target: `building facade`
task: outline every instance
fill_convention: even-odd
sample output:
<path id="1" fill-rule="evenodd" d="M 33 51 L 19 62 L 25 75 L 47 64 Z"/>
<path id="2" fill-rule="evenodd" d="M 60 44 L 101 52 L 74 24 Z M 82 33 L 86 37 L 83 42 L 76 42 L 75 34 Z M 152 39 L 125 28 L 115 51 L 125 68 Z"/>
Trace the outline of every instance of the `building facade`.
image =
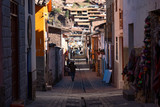
<path id="1" fill-rule="evenodd" d="M 45 90 L 46 88 L 46 76 L 45 72 L 47 71 L 47 63 L 48 65 L 47 57 L 48 51 L 47 53 L 48 45 L 48 36 L 47 29 L 48 31 L 47 27 L 48 13 L 48 8 L 47 4 L 49 3 L 49 0 L 47 1 L 39 0 L 41 1 L 35 1 L 35 23 L 36 39 L 36 60 L 37 76 L 37 90 Z"/>
<path id="2" fill-rule="evenodd" d="M 128 68 L 131 72 L 131 74 L 134 73 L 135 75 L 129 75 L 129 77 L 132 76 L 136 79 L 134 79 L 127 82 L 132 83 L 130 84 L 135 83 L 133 85 L 136 89 L 136 94 L 144 93 L 144 94 L 140 96 L 135 96 L 138 101 L 150 103 L 151 102 L 160 105 L 160 96 L 159 92 L 160 88 L 159 74 L 159 53 L 158 53 L 160 48 L 159 47 L 159 27 L 160 11 L 160 4 L 159 0 L 151 0 L 153 1 L 148 0 L 144 0 L 138 1 L 140 0 L 129 1 L 123 0 L 123 47 L 124 65 L 127 65 Z M 137 60 L 133 62 L 133 58 L 137 58 Z M 135 63 L 134 68 L 130 67 Z"/>
<path id="3" fill-rule="evenodd" d="M 36 42 L 35 37 L 35 2 L 33 0 L 29 0 L 25 2 L 25 36 L 26 34 L 25 39 L 25 47 L 26 59 L 26 63 L 27 69 L 26 67 L 27 73 L 27 95 L 28 99 L 33 100 L 31 99 L 35 99 L 36 95 L 35 96 L 36 86 L 36 79 L 37 75 L 36 68 L 36 45 L 35 40 Z"/>
<path id="4" fill-rule="evenodd" d="M 111 83 L 115 84 L 114 83 L 114 77 L 115 79 L 114 72 L 114 0 L 107 0 L 106 3 L 106 29 L 105 42 L 106 40 L 105 47 L 106 49 L 104 50 L 106 51 L 105 54 L 106 58 L 105 59 L 106 67 L 105 65 L 106 69 L 108 69 L 112 71 L 112 78 Z"/>
<path id="5" fill-rule="evenodd" d="M 26 86 L 27 82 L 26 80 L 27 78 L 26 65 L 26 60 L 25 55 L 26 57 L 25 48 L 25 4 L 23 0 L 2 0 L 0 1 L 1 7 L 0 11 L 1 10 L 1 20 L 2 21 L 1 25 L 1 29 L 3 32 L 1 36 L 2 43 L 1 48 L 2 55 L 1 59 L 3 67 L 2 68 L 0 71 L 1 76 L 0 87 L 1 92 L 0 97 L 0 106 L 4 107 L 2 106 L 8 107 L 17 100 L 19 99 L 23 100 L 20 102 L 23 103 L 25 102 L 27 97 L 26 95 L 27 89 L 26 91 L 27 85 Z"/>
<path id="6" fill-rule="evenodd" d="M 122 3 L 123 5 L 123 0 L 114 0 L 114 39 L 113 37 L 114 41 L 114 75 L 113 73 L 114 77 L 114 86 L 118 88 L 123 88 L 123 83 L 122 76 L 123 66 L 124 68 L 123 63 L 123 7 Z"/>
<path id="7" fill-rule="evenodd" d="M 139 49 L 140 51 L 143 45 L 144 33 L 144 27 L 145 23 L 144 21 L 147 16 L 148 16 L 149 12 L 154 10 L 159 9 L 160 3 L 159 5 L 159 0 L 155 0 L 151 1 L 147 0 L 148 1 L 142 0 L 144 1 L 140 1 L 134 0 L 136 1 L 124 1 L 123 4 L 124 12 L 123 10 L 124 23 L 123 21 L 124 41 L 124 56 L 129 56 L 131 50 L 134 48 L 136 49 L 139 54 Z M 128 57 L 124 57 L 124 66 L 127 63 L 128 59 Z"/>
<path id="8" fill-rule="evenodd" d="M 63 37 L 64 31 L 62 28 L 60 28 L 52 26 L 48 26 L 48 35 L 50 39 L 49 42 L 49 60 L 48 58 L 49 62 L 49 73 L 53 74 L 52 75 L 52 85 L 54 85 L 54 84 L 62 79 L 64 72 L 65 55 L 65 51 L 69 48 L 65 47 L 67 46 L 67 44 Z"/>

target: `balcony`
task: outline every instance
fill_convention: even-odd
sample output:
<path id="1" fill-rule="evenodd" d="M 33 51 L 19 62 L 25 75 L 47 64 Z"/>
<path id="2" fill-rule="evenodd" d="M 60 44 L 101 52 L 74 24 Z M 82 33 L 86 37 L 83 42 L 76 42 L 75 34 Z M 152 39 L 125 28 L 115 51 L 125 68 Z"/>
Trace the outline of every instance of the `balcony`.
<path id="1" fill-rule="evenodd" d="M 73 17 L 78 18 L 88 18 L 88 15 L 84 15 L 78 16 L 77 15 Z"/>
<path id="2" fill-rule="evenodd" d="M 90 25 L 90 23 L 78 23 L 78 25 Z"/>
<path id="3" fill-rule="evenodd" d="M 123 19 L 120 19 L 119 23 L 120 21 L 119 27 L 120 25 L 120 29 L 123 29 Z"/>
<path id="4" fill-rule="evenodd" d="M 71 11 L 70 15 L 71 14 L 72 15 L 76 15 L 78 13 L 75 11 Z"/>
<path id="5" fill-rule="evenodd" d="M 79 22 L 88 22 L 90 20 L 87 18 L 75 18 L 74 21 Z"/>
<path id="6" fill-rule="evenodd" d="M 86 12 L 82 12 L 82 14 L 89 14 Z"/>
<path id="7" fill-rule="evenodd" d="M 48 4 L 47 3 L 51 0 L 35 0 L 35 4 L 38 5 L 44 6 Z"/>

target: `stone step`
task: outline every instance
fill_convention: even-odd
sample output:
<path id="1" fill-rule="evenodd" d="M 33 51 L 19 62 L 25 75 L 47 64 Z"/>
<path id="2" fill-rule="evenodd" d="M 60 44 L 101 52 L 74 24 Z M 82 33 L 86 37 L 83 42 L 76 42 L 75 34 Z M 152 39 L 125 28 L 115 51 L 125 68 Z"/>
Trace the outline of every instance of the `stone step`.
<path id="1" fill-rule="evenodd" d="M 123 96 L 126 100 L 130 101 L 134 101 L 135 100 L 135 96 L 133 91 L 129 90 L 123 90 Z"/>
<path id="2" fill-rule="evenodd" d="M 18 100 L 14 101 L 11 105 L 11 107 L 24 107 L 24 101 L 22 100 Z"/>
<path id="3" fill-rule="evenodd" d="M 47 85 L 46 88 L 46 90 L 52 90 L 52 86 L 51 85 Z"/>

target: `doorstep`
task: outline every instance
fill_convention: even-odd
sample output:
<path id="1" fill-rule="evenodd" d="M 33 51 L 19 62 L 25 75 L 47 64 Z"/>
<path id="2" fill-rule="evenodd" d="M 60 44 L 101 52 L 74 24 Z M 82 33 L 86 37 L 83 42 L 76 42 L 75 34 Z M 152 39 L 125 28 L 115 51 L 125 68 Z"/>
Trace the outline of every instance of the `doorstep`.
<path id="1" fill-rule="evenodd" d="M 13 102 L 10 107 L 24 107 L 24 101 L 22 100 L 17 100 Z"/>

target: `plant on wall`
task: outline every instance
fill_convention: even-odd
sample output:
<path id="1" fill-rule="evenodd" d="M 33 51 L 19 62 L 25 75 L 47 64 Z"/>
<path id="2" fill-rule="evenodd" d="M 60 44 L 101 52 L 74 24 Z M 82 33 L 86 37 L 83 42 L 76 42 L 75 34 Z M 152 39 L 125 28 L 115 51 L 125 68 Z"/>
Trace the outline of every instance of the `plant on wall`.
<path id="1" fill-rule="evenodd" d="M 55 14 L 60 14 L 61 12 L 62 11 L 58 8 L 55 8 L 51 11 Z"/>
<path id="2" fill-rule="evenodd" d="M 86 0 L 85 2 L 90 2 L 90 0 Z"/>
<path id="3" fill-rule="evenodd" d="M 65 17 L 68 18 L 69 18 L 69 11 L 67 10 L 65 14 Z"/>

